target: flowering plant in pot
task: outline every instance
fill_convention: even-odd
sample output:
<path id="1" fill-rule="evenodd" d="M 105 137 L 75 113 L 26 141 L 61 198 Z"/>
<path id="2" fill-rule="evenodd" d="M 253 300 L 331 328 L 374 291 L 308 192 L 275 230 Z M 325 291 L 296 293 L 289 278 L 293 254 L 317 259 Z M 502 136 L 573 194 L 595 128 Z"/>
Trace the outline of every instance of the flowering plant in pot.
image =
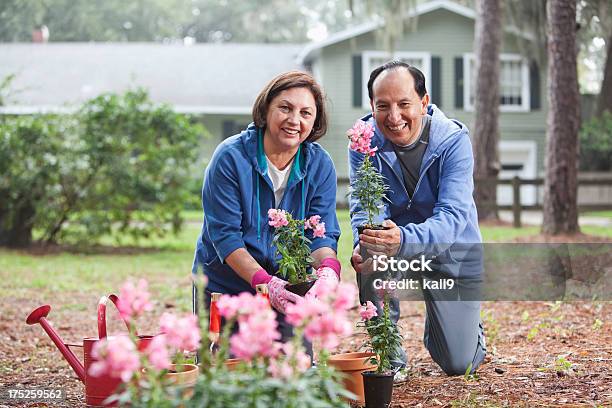
<path id="1" fill-rule="evenodd" d="M 383 313 L 379 316 L 376 306 L 369 300 L 360 312 L 362 320 L 359 325 L 364 327 L 367 333 L 366 347 L 376 355 L 372 359 L 372 363 L 376 363 L 377 367 L 376 371 L 367 371 L 363 373 L 366 407 L 387 407 L 391 403 L 393 387 L 393 381 L 395 372 L 391 363 L 392 359 L 396 357 L 401 345 L 402 338 L 397 326 L 390 318 L 389 299 L 389 294 L 385 292 L 380 308 Z"/>
<path id="2" fill-rule="evenodd" d="M 108 375 L 122 380 L 121 393 L 111 396 L 106 403 L 128 404 L 133 407 L 167 407 L 174 406 L 173 402 L 181 399 L 185 390 L 195 385 L 199 370 L 197 366 L 189 362 L 184 353 L 199 348 L 200 334 L 196 317 L 190 314 L 179 316 L 169 313 L 164 313 L 159 320 L 160 334 L 154 336 L 145 348 L 138 347 L 138 338 L 132 329 L 127 335 L 109 336 L 99 341 L 93 346 L 92 357 L 97 360 L 90 365 L 89 372 L 92 376 Z M 141 279 L 137 285 L 129 281 L 122 286 L 117 305 L 122 318 L 132 327 L 134 320 L 152 308 L 146 281 Z"/>
<path id="3" fill-rule="evenodd" d="M 352 198 L 357 200 L 361 208 L 361 212 L 365 213 L 366 219 L 366 223 L 358 227 L 359 233 L 362 233 L 363 229 L 384 229 L 381 224 L 376 224 L 375 219 L 379 214 L 384 204 L 385 194 L 389 189 L 385 182 L 385 177 L 373 166 L 372 159 L 378 149 L 377 147 L 371 147 L 371 140 L 374 135 L 374 127 L 370 124 L 359 120 L 347 131 L 347 135 L 350 141 L 350 149 L 355 152 L 363 155 L 363 160 L 351 182 L 349 192 Z"/>
<path id="4" fill-rule="evenodd" d="M 320 221 L 320 215 L 314 215 L 304 220 L 294 219 L 289 212 L 279 209 L 270 209 L 268 213 L 269 219 L 269 225 L 275 228 L 273 242 L 276 247 L 276 254 L 281 256 L 278 262 L 280 275 L 289 283 L 285 288 L 293 293 L 304 296 L 316 281 L 316 275 L 312 271 L 310 266 L 313 261 L 310 248 L 311 241 L 306 235 L 306 230 L 312 230 L 312 236 L 316 238 L 325 237 L 325 223 Z"/>

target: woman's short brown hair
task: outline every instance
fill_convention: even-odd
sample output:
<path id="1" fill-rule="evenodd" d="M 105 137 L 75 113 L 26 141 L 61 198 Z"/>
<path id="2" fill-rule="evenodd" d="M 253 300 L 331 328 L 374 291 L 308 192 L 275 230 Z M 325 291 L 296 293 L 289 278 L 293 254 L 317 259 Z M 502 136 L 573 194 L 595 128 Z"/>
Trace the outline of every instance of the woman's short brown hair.
<path id="1" fill-rule="evenodd" d="M 310 74 L 298 71 L 290 71 L 278 75 L 267 84 L 257 97 L 253 107 L 252 113 L 254 122 L 257 127 L 262 128 L 266 128 L 266 119 L 270 103 L 277 95 L 283 91 L 291 88 L 302 87 L 309 89 L 314 97 L 316 109 L 317 110 L 314 124 L 310 134 L 305 141 L 313 142 L 321 138 L 327 132 L 327 114 L 325 106 L 325 97 L 322 89 Z"/>

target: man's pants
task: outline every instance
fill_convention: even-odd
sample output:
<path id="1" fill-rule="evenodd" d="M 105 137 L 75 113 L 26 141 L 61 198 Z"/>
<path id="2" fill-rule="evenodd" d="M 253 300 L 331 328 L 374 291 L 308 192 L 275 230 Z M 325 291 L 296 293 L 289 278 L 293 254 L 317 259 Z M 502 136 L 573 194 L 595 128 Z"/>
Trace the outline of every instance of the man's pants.
<path id="1" fill-rule="evenodd" d="M 447 375 L 464 375 L 471 363 L 471 373 L 473 373 L 483 361 L 486 355 L 486 347 L 484 334 L 480 316 L 480 301 L 460 301 L 436 300 L 434 291 L 422 290 L 426 307 L 426 316 L 424 334 L 424 344 L 433 359 Z M 400 301 L 392 298 L 390 302 L 390 317 L 396 324 L 400 317 Z M 393 366 L 399 369 L 405 367 L 407 362 L 406 352 L 402 349 L 397 352 L 398 358 L 392 362 Z M 376 298 L 368 295 L 369 291 L 363 291 L 360 282 L 361 278 L 358 274 L 357 279 L 360 289 L 360 300 L 363 304 L 368 300 L 375 302 Z M 379 315 L 382 310 L 378 310 Z"/>

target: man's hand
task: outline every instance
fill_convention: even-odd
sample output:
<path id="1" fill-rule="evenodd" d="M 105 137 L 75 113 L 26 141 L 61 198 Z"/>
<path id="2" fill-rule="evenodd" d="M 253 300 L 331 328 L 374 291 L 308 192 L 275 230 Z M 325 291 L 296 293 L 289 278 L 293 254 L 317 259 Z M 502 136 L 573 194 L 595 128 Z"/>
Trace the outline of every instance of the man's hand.
<path id="1" fill-rule="evenodd" d="M 384 227 L 388 227 L 391 229 L 383 230 L 374 230 L 366 229 L 359 236 L 359 246 L 363 246 L 371 255 L 379 255 L 396 256 L 400 248 L 401 240 L 401 232 L 398 226 L 391 220 L 386 220 L 382 223 Z"/>
<path id="2" fill-rule="evenodd" d="M 361 255 L 360 247 L 359 243 L 355 248 L 352 255 L 351 259 L 351 263 L 353 267 L 358 274 L 362 274 L 366 275 L 372 273 L 372 258 L 368 258 L 364 261 Z"/>

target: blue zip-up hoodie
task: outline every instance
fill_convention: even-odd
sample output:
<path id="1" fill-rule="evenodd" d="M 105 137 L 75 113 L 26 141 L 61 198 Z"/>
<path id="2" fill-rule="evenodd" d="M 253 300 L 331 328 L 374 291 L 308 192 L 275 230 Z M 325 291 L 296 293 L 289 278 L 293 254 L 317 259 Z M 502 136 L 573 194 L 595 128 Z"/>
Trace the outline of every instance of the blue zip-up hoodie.
<path id="1" fill-rule="evenodd" d="M 446 250 L 454 243 L 475 244 L 482 241 L 478 225 L 477 211 L 473 198 L 473 154 L 467 127 L 458 121 L 448 119 L 435 105 L 429 105 L 427 114 L 431 116 L 429 143 L 423 157 L 419 178 L 412 199 L 407 194 L 400 164 L 391 142 L 385 139 L 371 114 L 360 119 L 373 125 L 375 130 L 371 145 L 379 148 L 372 160 L 374 165 L 386 179 L 389 189 L 386 195 L 388 199 L 378 221 L 389 218 L 399 226 L 401 233 L 401 245 L 397 255 L 409 258 L 422 252 L 439 253 Z M 366 218 L 357 201 L 351 198 L 350 203 L 351 219 L 355 247 L 358 242 L 357 226 L 365 224 Z M 349 149 L 350 178 L 352 182 L 359 167 L 363 160 L 363 155 Z"/>
<path id="2" fill-rule="evenodd" d="M 267 213 L 270 208 L 276 208 L 272 184 L 268 174 L 267 164 L 263 147 L 263 132 L 252 123 L 243 132 L 227 139 L 217 147 L 205 172 L 202 193 L 204 216 L 202 231 L 197 241 L 192 272 L 197 273 L 198 267 L 202 268 L 208 279 L 207 291 L 234 294 L 246 291 L 254 292 L 250 285 L 232 270 L 223 260 L 236 249 L 245 248 L 268 273 L 275 274 L 278 270 L 273 243 L 273 227 L 269 226 Z M 340 231 L 335 211 L 337 182 L 335 169 L 329 154 L 317 143 L 303 142 L 300 147 L 291 169 L 286 190 L 278 207 L 290 212 L 294 218 L 302 219 L 319 214 L 326 227 L 325 238 L 313 238 L 312 231 L 308 230 L 305 235 L 312 241 L 311 251 L 327 246 L 336 251 Z"/>

